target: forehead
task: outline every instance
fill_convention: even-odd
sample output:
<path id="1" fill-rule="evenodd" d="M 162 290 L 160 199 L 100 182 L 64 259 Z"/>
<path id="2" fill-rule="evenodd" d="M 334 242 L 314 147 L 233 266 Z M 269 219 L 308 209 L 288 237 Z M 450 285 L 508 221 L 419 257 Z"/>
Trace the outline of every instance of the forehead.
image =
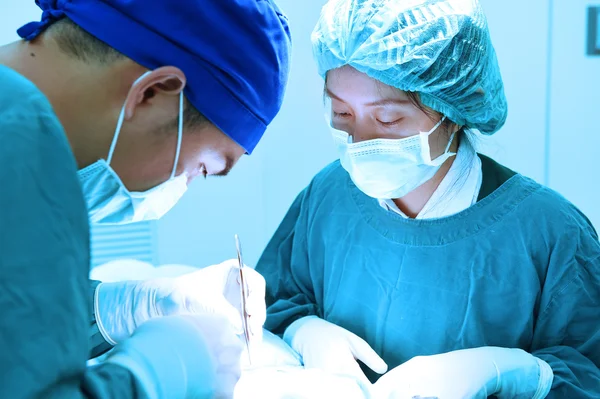
<path id="1" fill-rule="evenodd" d="M 350 101 L 354 99 L 363 99 L 366 101 L 373 101 L 382 99 L 405 100 L 409 100 L 406 93 L 394 87 L 385 84 L 349 66 L 344 66 L 327 72 L 326 91 L 344 101 Z"/>

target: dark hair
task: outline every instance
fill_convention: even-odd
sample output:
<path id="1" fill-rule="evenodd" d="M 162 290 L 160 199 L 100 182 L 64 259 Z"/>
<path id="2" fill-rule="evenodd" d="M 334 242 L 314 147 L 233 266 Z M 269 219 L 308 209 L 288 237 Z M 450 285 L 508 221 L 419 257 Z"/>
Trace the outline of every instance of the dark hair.
<path id="1" fill-rule="evenodd" d="M 87 32 L 71 20 L 65 17 L 54 23 L 48 28 L 47 33 L 57 44 L 60 50 L 66 55 L 88 64 L 92 64 L 104 66 L 109 66 L 114 63 L 128 59 L 129 58 Z M 184 126 L 188 128 L 194 128 L 203 127 L 210 124 L 209 120 L 190 103 L 186 98 L 184 101 Z"/>

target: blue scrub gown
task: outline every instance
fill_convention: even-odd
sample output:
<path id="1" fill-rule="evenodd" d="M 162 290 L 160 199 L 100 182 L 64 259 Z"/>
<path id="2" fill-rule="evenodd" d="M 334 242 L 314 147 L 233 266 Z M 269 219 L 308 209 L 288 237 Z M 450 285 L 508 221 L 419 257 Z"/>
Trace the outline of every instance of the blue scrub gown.
<path id="1" fill-rule="evenodd" d="M 90 344 L 89 339 L 91 304 L 89 273 L 89 230 L 86 206 L 77 175 L 77 166 L 64 132 L 47 99 L 31 82 L 8 68 L 0 66 L 0 341 L 0 398 L 134 398 L 143 397 L 130 371 L 113 364 L 106 364 L 86 370 Z"/>
<path id="2" fill-rule="evenodd" d="M 291 323 L 304 316 L 315 315 L 349 330 L 367 341 L 392 369 L 417 355 L 432 355 L 461 349 L 486 346 L 521 348 L 546 361 L 553 368 L 554 380 L 549 398 L 600 399 L 600 245 L 594 228 L 583 214 L 557 193 L 480 155 L 483 165 L 483 197 L 475 205 L 456 215 L 434 220 L 405 219 L 382 208 L 376 201 L 358 190 L 338 161 L 326 167 L 297 198 L 261 257 L 256 269 L 266 278 L 268 313 L 266 328 L 281 335 Z"/>

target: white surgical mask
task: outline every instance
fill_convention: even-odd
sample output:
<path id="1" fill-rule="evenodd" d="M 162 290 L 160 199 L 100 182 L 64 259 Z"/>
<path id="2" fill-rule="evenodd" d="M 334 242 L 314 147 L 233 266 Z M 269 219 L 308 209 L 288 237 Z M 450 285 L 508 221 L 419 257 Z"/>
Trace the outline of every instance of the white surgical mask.
<path id="1" fill-rule="evenodd" d="M 450 138 L 444 153 L 435 159 L 431 159 L 429 137 L 441 125 L 445 118 L 444 116 L 429 132 L 420 132 L 416 135 L 402 139 L 376 139 L 353 143 L 352 138 L 348 133 L 332 128 L 332 134 L 335 141 L 342 166 L 349 174 L 355 185 L 368 196 L 379 199 L 388 199 L 401 198 L 431 179 L 445 161 L 455 154 L 448 151 L 454 137 L 454 133 Z"/>
<path id="2" fill-rule="evenodd" d="M 102 159 L 83 169 L 77 171 L 87 204 L 90 221 L 97 224 L 122 224 L 159 219 L 175 205 L 187 190 L 187 177 L 185 173 L 175 176 L 180 153 L 183 127 L 183 93 L 181 91 L 179 101 L 179 113 L 177 146 L 171 176 L 167 181 L 155 187 L 143 192 L 130 192 L 110 165 L 125 115 L 125 104 L 122 108 L 107 159 Z M 150 72 L 147 72 L 135 81 L 135 85 Z"/>

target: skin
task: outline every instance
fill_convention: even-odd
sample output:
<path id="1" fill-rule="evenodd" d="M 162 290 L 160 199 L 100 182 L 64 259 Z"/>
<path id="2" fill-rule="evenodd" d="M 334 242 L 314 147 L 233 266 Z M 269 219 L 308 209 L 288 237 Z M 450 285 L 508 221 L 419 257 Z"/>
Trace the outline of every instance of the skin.
<path id="1" fill-rule="evenodd" d="M 127 58 L 108 65 L 98 65 L 76 59 L 64 54 L 50 35 L 45 34 L 31 42 L 21 41 L 0 47 L 0 63 L 18 72 L 30 80 L 47 96 L 64 128 L 79 167 L 83 168 L 99 160 L 107 158 L 121 109 L 125 103 L 125 119 L 119 137 L 111 165 L 130 191 L 145 191 L 169 179 L 173 167 L 177 141 L 177 122 L 179 107 L 179 93 L 184 89 L 186 82 L 185 74 L 179 68 L 168 66 L 156 69 L 134 86 L 135 81 L 148 70 Z M 184 128 L 180 158 L 177 167 L 176 176 L 185 173 L 188 177 L 188 184 L 199 175 L 226 175 L 246 151 L 212 124 L 196 128 Z"/>
<path id="2" fill-rule="evenodd" d="M 406 93 L 395 88 L 384 84 L 349 66 L 345 66 L 328 72 L 326 87 L 326 94 L 331 100 L 331 116 L 332 126 L 353 136 L 353 141 L 357 142 L 379 138 L 396 139 L 406 138 L 422 132 L 430 131 L 441 119 L 442 115 L 430 109 L 430 116 L 411 103 Z M 410 218 L 415 218 L 425 206 L 447 173 L 456 157 L 450 157 L 441 167 L 433 178 L 401 198 L 393 199 L 400 210 Z M 442 124 L 429 138 L 432 160 L 443 154 L 451 134 L 459 130 L 460 126 L 452 125 L 448 129 Z M 457 135 L 450 147 L 450 151 L 456 152 L 458 145 Z"/>

